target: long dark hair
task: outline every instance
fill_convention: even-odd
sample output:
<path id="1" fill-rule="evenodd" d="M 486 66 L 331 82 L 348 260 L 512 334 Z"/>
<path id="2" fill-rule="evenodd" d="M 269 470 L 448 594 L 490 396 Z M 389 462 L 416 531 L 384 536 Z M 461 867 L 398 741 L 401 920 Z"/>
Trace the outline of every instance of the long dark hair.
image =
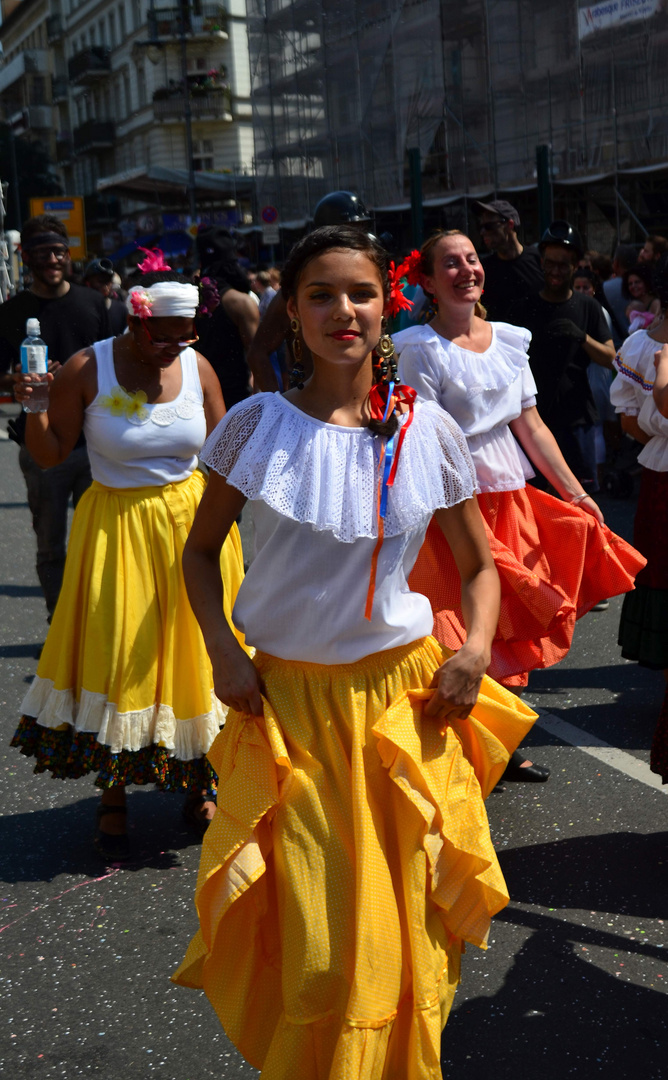
<path id="1" fill-rule="evenodd" d="M 301 276 L 310 261 L 329 251 L 338 250 L 348 250 L 361 253 L 367 256 L 377 269 L 385 300 L 389 298 L 390 286 L 388 273 L 389 269 L 389 255 L 376 239 L 358 227 L 341 225 L 339 226 L 324 226 L 314 230 L 295 244 L 290 253 L 281 275 L 281 293 L 286 301 L 296 296 Z M 389 438 L 396 432 L 398 425 L 397 415 L 393 412 L 384 423 L 380 420 L 371 419 L 367 426 L 375 433 Z"/>

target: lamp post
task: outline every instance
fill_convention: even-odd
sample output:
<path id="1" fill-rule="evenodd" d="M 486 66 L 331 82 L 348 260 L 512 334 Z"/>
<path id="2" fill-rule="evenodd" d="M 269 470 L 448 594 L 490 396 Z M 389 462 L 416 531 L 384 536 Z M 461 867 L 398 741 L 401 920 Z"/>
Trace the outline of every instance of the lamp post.
<path id="1" fill-rule="evenodd" d="M 188 174 L 188 196 L 191 225 L 196 225 L 195 173 L 194 168 L 192 130 L 192 116 L 190 90 L 188 82 L 186 29 L 189 12 L 189 0 L 180 0 L 179 9 L 180 13 L 179 22 L 179 30 L 181 61 L 181 70 L 184 89 L 184 117 L 186 141 L 186 150 Z"/>

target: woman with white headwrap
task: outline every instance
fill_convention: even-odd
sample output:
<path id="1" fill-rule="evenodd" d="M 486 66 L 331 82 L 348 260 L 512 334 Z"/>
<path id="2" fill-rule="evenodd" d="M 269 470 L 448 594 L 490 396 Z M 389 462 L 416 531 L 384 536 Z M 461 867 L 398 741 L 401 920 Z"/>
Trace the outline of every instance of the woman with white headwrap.
<path id="1" fill-rule="evenodd" d="M 102 791 L 95 831 L 95 848 L 108 861 L 126 860 L 130 854 L 126 825 L 125 787 L 132 783 L 156 783 L 161 789 L 187 792 L 186 816 L 203 831 L 214 812 L 216 778 L 205 756 L 224 719 L 225 709 L 214 695 L 211 666 L 182 581 L 181 554 L 206 482 L 197 465 L 199 449 L 226 411 L 218 380 L 208 362 L 193 349 L 199 290 L 163 268 L 150 274 L 128 294 L 128 332 L 75 353 L 49 383 L 49 411 L 27 414 L 26 443 L 38 464 L 47 468 L 65 459 L 84 429 L 94 480 L 74 514 L 62 590 L 35 677 L 22 705 L 23 716 L 12 744 L 36 759 L 35 771 L 71 779 L 94 771 Z M 240 538 L 235 528 L 222 555 L 228 619 L 243 573 Z M 17 384 L 17 399 L 25 401 L 31 396 L 30 375 Z"/>

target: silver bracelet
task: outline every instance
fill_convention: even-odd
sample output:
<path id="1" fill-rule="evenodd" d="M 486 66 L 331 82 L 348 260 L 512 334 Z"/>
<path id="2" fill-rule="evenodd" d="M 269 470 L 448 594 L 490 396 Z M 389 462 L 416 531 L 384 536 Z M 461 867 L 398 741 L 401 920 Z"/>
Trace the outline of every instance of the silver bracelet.
<path id="1" fill-rule="evenodd" d="M 589 497 L 588 492 L 584 492 L 575 496 L 568 501 L 572 504 L 576 504 L 579 503 L 585 499 Z"/>

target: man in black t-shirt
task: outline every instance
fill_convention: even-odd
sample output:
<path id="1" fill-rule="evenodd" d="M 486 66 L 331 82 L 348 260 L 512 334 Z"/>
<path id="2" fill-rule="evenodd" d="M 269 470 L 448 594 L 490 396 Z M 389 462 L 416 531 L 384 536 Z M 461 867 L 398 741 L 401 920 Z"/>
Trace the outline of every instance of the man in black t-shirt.
<path id="1" fill-rule="evenodd" d="M 519 212 L 506 200 L 495 200 L 488 203 L 476 202 L 473 209 L 479 216 L 478 226 L 484 243 L 490 254 L 483 256 L 481 260 L 485 275 L 484 293 L 482 299 L 489 321 L 510 321 L 509 312 L 513 304 L 539 290 L 544 285 L 539 255 L 533 251 L 526 250 L 519 241 L 517 230 L 520 224 Z"/>
<path id="2" fill-rule="evenodd" d="M 32 286 L 0 305 L 0 390 L 12 390 L 14 380 L 13 371 L 20 358 L 20 345 L 26 335 L 27 318 L 39 319 L 41 336 L 48 346 L 50 361 L 62 364 L 75 352 L 109 336 L 108 316 L 104 300 L 98 293 L 69 282 L 66 275 L 69 264 L 68 234 L 59 219 L 49 215 L 41 215 L 26 222 L 22 230 L 22 258 L 32 277 Z M 23 444 L 18 459 L 26 482 L 28 499 L 37 540 L 37 570 L 50 618 L 55 607 L 61 585 L 65 558 L 68 504 L 71 495 L 75 504 L 92 481 L 83 436 L 68 458 L 57 466 L 44 470 L 39 468 Z M 21 414 L 14 425 L 15 438 L 22 444 L 26 418 Z"/>
<path id="3" fill-rule="evenodd" d="M 527 328 L 533 333 L 529 353 L 531 367 L 537 386 L 537 407 L 542 418 L 554 435 L 569 466 L 582 483 L 595 482 L 588 447 L 598 417 L 587 375 L 587 368 L 592 361 L 610 369 L 615 355 L 609 328 L 597 300 L 572 290 L 574 271 L 583 250 L 579 234 L 565 221 L 556 221 L 551 224 L 540 242 L 544 282 L 541 291 L 513 305 L 510 322 Z"/>

